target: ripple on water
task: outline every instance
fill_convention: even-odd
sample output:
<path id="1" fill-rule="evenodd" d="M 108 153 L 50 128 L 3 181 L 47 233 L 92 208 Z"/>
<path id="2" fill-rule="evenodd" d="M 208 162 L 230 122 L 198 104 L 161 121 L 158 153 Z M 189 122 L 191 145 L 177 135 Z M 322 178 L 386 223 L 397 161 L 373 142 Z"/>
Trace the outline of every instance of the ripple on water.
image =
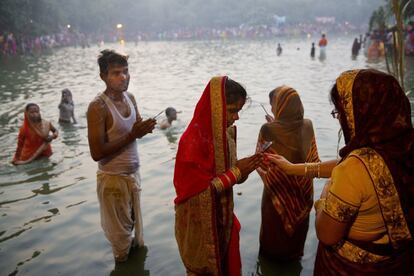
<path id="1" fill-rule="evenodd" d="M 141 114 L 149 118 L 170 105 L 181 111 L 178 124 L 172 131 L 154 130 L 154 133 L 138 141 L 141 164 L 142 190 L 141 197 L 146 248 L 135 253 L 125 265 L 115 267 L 110 247 L 100 227 L 99 208 L 96 196 L 96 163 L 91 160 L 87 141 L 86 112 L 89 102 L 104 89 L 95 60 L 99 50 L 96 46 L 84 49 L 76 48 L 62 48 L 39 57 L 24 57 L 0 66 L 0 143 L 2 147 L 0 153 L 0 272 L 39 275 L 61 274 L 66 275 L 125 275 L 135 272 L 145 275 L 182 275 L 186 272 L 181 262 L 174 236 L 174 189 L 172 180 L 175 156 L 180 136 L 191 119 L 195 105 L 210 78 L 218 74 L 227 74 L 245 86 L 252 100 L 263 103 L 269 111 L 268 93 L 277 86 L 284 84 L 297 88 L 305 107 L 305 116 L 313 120 L 320 156 L 325 160 L 336 156 L 338 122 L 330 117 L 331 106 L 328 99 L 329 90 L 341 71 L 353 68 L 374 67 L 384 69 L 384 64 L 367 65 L 363 56 L 354 61 L 348 57 L 353 36 L 331 39 L 325 62 L 309 58 L 310 40 L 290 39 L 283 41 L 283 56 L 277 57 L 275 51 L 277 41 L 215 41 L 153 42 L 121 45 L 109 44 L 104 47 L 120 49 L 130 55 L 130 90 L 136 97 Z M 24 166 L 14 167 L 9 163 L 16 147 L 17 132 L 23 120 L 23 108 L 29 102 L 39 103 L 43 117 L 51 120 L 60 132 L 60 137 L 52 144 L 54 155 L 48 160 L 42 160 Z M 242 224 L 241 247 L 244 275 L 255 275 L 269 266 L 257 259 L 262 185 L 258 175 L 254 172 L 245 183 L 235 188 L 235 211 Z M 264 112 L 258 104 L 251 104 L 241 115 L 238 125 L 238 156 L 243 157 L 254 152 L 258 132 L 264 121 Z M 78 125 L 68 126 L 56 124 L 62 88 L 70 88 L 73 94 Z M 312 275 L 317 240 L 313 224 L 315 214 L 311 213 L 311 222 L 302 263 L 302 275 Z M 315 197 L 319 196 L 325 181 L 315 182 Z M 281 267 L 270 267 L 270 273 L 282 272 Z M 287 273 L 297 271 L 293 268 L 287 268 Z M 410 96 L 413 107 L 414 92 Z M 406 63 L 414 65 L 410 58 Z"/>

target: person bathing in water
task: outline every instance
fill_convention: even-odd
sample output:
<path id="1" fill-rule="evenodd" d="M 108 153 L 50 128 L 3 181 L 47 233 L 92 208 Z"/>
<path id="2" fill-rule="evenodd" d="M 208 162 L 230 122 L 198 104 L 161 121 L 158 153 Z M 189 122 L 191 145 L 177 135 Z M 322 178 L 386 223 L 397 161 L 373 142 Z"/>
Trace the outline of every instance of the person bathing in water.
<path id="1" fill-rule="evenodd" d="M 51 141 L 58 137 L 58 131 L 49 121 L 42 119 L 39 106 L 33 102 L 26 105 L 25 109 L 23 126 L 19 129 L 17 149 L 11 164 L 17 165 L 26 164 L 42 156 L 48 157 L 52 155 Z"/>
<path id="2" fill-rule="evenodd" d="M 77 122 L 74 115 L 74 104 L 71 91 L 66 88 L 62 90 L 61 95 L 61 101 L 58 107 L 59 109 L 59 122 L 62 123 L 71 123 L 71 119 L 72 119 L 74 124 L 78 123 Z"/>
<path id="3" fill-rule="evenodd" d="M 168 107 L 165 111 L 166 119 L 162 120 L 160 124 L 160 129 L 166 129 L 172 126 L 172 122 L 176 120 L 177 120 L 177 113 L 176 109 L 172 107 Z"/>

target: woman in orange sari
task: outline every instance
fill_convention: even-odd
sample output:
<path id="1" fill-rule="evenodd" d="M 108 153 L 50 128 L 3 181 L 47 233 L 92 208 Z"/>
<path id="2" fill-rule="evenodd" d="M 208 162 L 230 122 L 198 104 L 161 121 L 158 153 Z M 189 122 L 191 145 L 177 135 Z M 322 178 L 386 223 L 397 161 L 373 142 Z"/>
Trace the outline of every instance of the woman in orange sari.
<path id="1" fill-rule="evenodd" d="M 260 255 L 270 260 L 281 261 L 290 261 L 299 260 L 303 255 L 303 249 L 309 225 L 309 214 L 313 204 L 313 183 L 312 178 L 292 176 L 288 175 L 282 170 L 275 166 L 258 168 L 257 170 L 263 181 L 264 185 L 261 210 L 262 220 L 260 234 Z M 297 91 L 287 86 L 281 86 L 272 91 L 271 103 L 274 120 L 263 125 L 260 132 L 256 151 L 260 153 L 263 143 L 272 141 L 272 145 L 267 152 L 281 154 L 292 163 L 313 162 L 319 162 L 312 121 L 304 118 L 304 109 Z"/>
<path id="2" fill-rule="evenodd" d="M 188 275 L 241 275 L 241 264 L 239 248 L 239 238 L 240 224 L 233 211 L 233 194 L 232 185 L 245 181 L 250 173 L 260 164 L 262 157 L 261 153 L 238 161 L 236 155 L 236 129 L 233 123 L 239 119 L 238 113 L 242 108 L 246 100 L 246 92 L 242 86 L 236 82 L 225 77 L 215 77 L 210 81 L 196 106 L 193 118 L 180 140 L 176 160 L 174 178 L 174 185 L 176 190 L 175 207 L 176 214 L 175 227 L 175 234 L 181 257 Z"/>
<path id="3" fill-rule="evenodd" d="M 52 152 L 50 142 L 58 137 L 58 131 L 50 122 L 41 118 L 39 106 L 33 103 L 30 103 L 26 105 L 25 109 L 23 126 L 20 128 L 18 136 L 18 144 L 12 163 L 16 165 L 26 164 L 42 156 L 48 157 L 52 155 Z M 53 135 L 49 135 L 51 131 Z"/>

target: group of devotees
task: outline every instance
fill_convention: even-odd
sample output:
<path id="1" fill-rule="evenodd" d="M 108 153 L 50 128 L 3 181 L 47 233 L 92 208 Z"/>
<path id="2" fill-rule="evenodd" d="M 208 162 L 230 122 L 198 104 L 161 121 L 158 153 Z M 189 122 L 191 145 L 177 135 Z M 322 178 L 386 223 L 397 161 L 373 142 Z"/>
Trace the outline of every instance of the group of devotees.
<path id="1" fill-rule="evenodd" d="M 299 94 L 294 88 L 284 85 L 276 87 L 268 95 L 273 114 L 268 114 L 258 136 L 255 154 L 244 158 L 237 158 L 237 133 L 235 124 L 248 97 L 244 87 L 226 76 L 212 77 L 200 97 L 191 120 L 180 139 L 175 164 L 173 184 L 176 192 L 175 204 L 175 236 L 182 261 L 188 275 L 242 275 L 239 239 L 241 225 L 234 211 L 233 186 L 244 183 L 255 169 L 263 181 L 259 254 L 271 262 L 284 263 L 301 260 L 312 208 L 316 210 L 315 223 L 316 233 L 319 240 L 314 269 L 316 275 L 414 275 L 414 157 L 414 132 L 412 124 L 410 102 L 396 79 L 391 75 L 372 69 L 347 70 L 339 75 L 330 92 L 331 103 L 335 106 L 330 115 L 338 120 L 345 138 L 345 146 L 339 150 L 339 159 L 320 161 L 312 120 L 304 118 L 304 110 Z M 127 262 L 130 252 L 144 245 L 142 216 L 140 205 L 141 180 L 139 171 L 140 163 L 136 142 L 153 131 L 157 123 L 155 118 L 142 118 L 135 98 L 128 90 L 129 81 L 128 56 L 112 50 L 103 50 L 98 57 L 100 76 L 107 88 L 90 102 L 87 112 L 88 136 L 91 157 L 98 163 L 97 188 L 102 229 L 111 245 L 115 263 Z M 58 137 L 56 127 L 41 118 L 38 104 L 27 104 L 25 112 L 25 119 L 19 133 L 18 146 L 12 163 L 19 165 L 52 154 L 50 142 Z M 74 121 L 72 94 L 66 88 L 62 93 L 61 114 L 62 122 Z M 328 179 L 318 200 L 313 199 L 313 181 L 315 177 Z M 162 123 L 161 128 L 167 128 L 176 117 L 176 111 L 169 109 L 174 118 Z"/>

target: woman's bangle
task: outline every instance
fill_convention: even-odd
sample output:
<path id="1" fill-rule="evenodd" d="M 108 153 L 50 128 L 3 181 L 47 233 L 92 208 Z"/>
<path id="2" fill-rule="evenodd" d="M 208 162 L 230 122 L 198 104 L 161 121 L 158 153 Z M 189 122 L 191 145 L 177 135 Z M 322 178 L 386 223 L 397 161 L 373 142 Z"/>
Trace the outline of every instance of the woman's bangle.
<path id="1" fill-rule="evenodd" d="M 305 175 L 305 177 L 311 178 L 315 178 L 316 177 L 320 178 L 320 162 L 315 162 L 317 163 L 304 163 Z"/>
<path id="2" fill-rule="evenodd" d="M 235 179 L 236 177 L 236 181 L 235 183 L 241 182 L 240 181 L 242 177 L 241 176 L 241 172 L 239 168 L 236 166 L 232 166 L 234 167 L 230 168 L 229 172 L 234 175 Z"/>
<path id="3" fill-rule="evenodd" d="M 216 189 L 219 193 L 231 187 L 237 183 L 241 180 L 241 173 L 239 169 L 235 166 L 234 166 L 224 173 L 214 178 L 212 182 Z"/>

